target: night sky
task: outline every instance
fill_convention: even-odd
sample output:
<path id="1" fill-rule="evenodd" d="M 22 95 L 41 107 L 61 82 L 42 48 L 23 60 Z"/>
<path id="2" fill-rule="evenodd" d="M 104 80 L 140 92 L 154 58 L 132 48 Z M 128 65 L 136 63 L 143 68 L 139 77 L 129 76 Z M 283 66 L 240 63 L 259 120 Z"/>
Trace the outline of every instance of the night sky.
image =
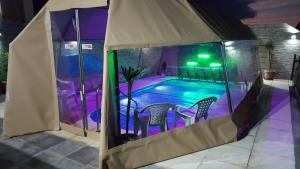
<path id="1" fill-rule="evenodd" d="M 242 19 L 242 21 L 246 24 L 262 24 L 277 23 L 281 23 L 285 22 L 293 26 L 296 26 L 300 21 L 300 0 L 255 0 L 249 4 L 249 7 L 253 10 L 255 14 L 254 18 Z"/>

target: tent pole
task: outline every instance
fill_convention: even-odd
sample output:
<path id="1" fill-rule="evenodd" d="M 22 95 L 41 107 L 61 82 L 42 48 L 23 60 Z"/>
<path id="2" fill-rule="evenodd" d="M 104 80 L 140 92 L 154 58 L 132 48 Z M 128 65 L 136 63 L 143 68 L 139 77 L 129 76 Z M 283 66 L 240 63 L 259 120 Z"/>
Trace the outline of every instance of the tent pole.
<path id="1" fill-rule="evenodd" d="M 232 104 L 231 100 L 231 96 L 230 91 L 229 84 L 227 71 L 226 60 L 225 49 L 223 41 L 220 46 L 221 50 L 221 53 L 223 65 L 222 68 L 223 66 L 224 79 L 227 95 L 227 100 L 230 114 L 234 113 L 233 112 Z"/>
<path id="2" fill-rule="evenodd" d="M 80 94 L 82 102 L 82 115 L 83 127 L 83 131 L 85 138 L 87 135 L 87 134 L 86 130 L 88 129 L 87 120 L 87 116 L 86 99 L 85 88 L 84 79 L 85 81 L 84 74 L 84 62 L 83 58 L 81 45 L 80 30 L 79 14 L 79 10 L 77 9 L 75 10 L 76 24 L 77 42 L 78 53 L 79 57 L 79 61 L 80 79 L 80 88 L 81 86 Z"/>

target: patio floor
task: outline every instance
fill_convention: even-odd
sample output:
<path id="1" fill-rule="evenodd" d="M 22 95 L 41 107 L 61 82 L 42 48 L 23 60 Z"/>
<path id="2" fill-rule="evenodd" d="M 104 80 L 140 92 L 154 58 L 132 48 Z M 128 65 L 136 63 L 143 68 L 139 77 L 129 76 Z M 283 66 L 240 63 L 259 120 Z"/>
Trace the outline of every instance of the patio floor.
<path id="1" fill-rule="evenodd" d="M 99 154 L 97 142 L 89 139 L 74 135 L 70 133 L 63 131 L 54 131 L 52 132 L 46 132 L 29 135 L 25 136 L 17 137 L 10 139 L 4 139 L 0 137 L 0 168 L 3 169 L 94 169 L 98 168 L 98 154 Z M 0 129 L 0 133 L 2 133 L 2 119 L 0 119 Z"/>
<path id="2" fill-rule="evenodd" d="M 277 80 L 275 81 L 266 81 L 264 87 L 258 106 L 254 111 L 259 111 L 262 116 L 266 115 L 264 119 L 257 124 L 245 138 L 237 142 L 220 146 L 184 156 L 145 167 L 141 169 L 221 169 L 219 168 L 226 169 L 300 169 L 300 109 L 293 95 L 289 96 L 289 82 L 284 80 Z"/>
<path id="3" fill-rule="evenodd" d="M 239 141 L 173 159 L 151 165 L 142 169 L 219 169 L 300 169 L 300 109 L 293 95 L 289 96 L 289 81 L 277 80 L 275 81 L 267 81 L 260 99 L 259 105 L 253 110 L 261 112 L 262 116 L 267 115 L 264 119 L 257 124 L 245 138 Z M 6 140 L 0 137 L 0 169 L 14 169 L 18 168 L 27 169 L 52 169 L 56 168 L 73 169 L 92 169 L 98 167 L 98 153 L 97 142 L 62 131 L 47 132 L 31 135 L 18 137 Z M 0 112 L 0 133 L 2 133 L 2 119 L 3 112 Z M 3 104 L 0 104 L 0 111 L 3 111 Z"/>

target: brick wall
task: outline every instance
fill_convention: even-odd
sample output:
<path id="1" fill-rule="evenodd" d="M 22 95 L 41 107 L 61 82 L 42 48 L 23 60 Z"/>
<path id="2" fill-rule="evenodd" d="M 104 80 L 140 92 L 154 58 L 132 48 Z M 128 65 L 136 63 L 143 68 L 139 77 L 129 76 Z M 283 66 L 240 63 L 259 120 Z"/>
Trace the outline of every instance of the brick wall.
<path id="1" fill-rule="evenodd" d="M 272 67 L 276 72 L 276 78 L 285 79 L 289 79 L 291 74 L 293 59 L 294 54 L 300 55 L 300 33 L 296 33 L 297 39 L 292 41 L 291 37 L 293 34 L 288 31 L 289 25 L 287 24 L 272 24 L 268 25 L 250 25 L 250 27 L 257 37 L 261 42 L 261 43 L 270 40 L 274 43 L 274 49 L 272 53 Z M 268 68 L 268 62 L 267 55 L 268 53 L 261 47 L 259 51 L 259 54 L 261 62 L 261 68 Z"/>

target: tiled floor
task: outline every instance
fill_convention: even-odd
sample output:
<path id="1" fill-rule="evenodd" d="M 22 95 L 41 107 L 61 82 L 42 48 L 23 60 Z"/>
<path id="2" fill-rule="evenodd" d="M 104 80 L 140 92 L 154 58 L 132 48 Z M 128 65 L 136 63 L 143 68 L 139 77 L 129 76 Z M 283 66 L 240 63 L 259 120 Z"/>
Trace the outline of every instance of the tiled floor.
<path id="1" fill-rule="evenodd" d="M 294 98 L 289 96 L 289 81 L 278 80 L 274 81 L 265 81 L 264 92 L 260 99 L 259 105 L 256 111 L 260 111 L 262 115 L 268 114 L 262 121 L 257 124 L 245 138 L 237 142 L 221 146 L 184 156 L 145 167 L 142 169 L 300 169 L 300 110 Z M 269 99 L 271 102 L 267 103 Z"/>
<path id="2" fill-rule="evenodd" d="M 53 131 L 51 132 L 46 132 L 30 135 L 12 138 L 13 139 L 4 139 L 0 137 L 0 169 L 94 169 L 98 168 L 98 157 L 99 151 L 97 147 L 97 142 L 86 138 L 80 137 L 64 131 Z M 2 120 L 0 117 L 0 133 L 2 133 Z"/>
<path id="3" fill-rule="evenodd" d="M 260 98 L 259 106 L 252 111 L 259 111 L 262 116 L 267 115 L 264 119 L 257 124 L 250 132 L 247 137 L 237 142 L 220 146 L 162 162 L 145 167 L 142 169 L 300 169 L 300 107 L 294 97 L 289 97 L 289 81 L 277 80 L 272 82 L 266 82 L 263 92 Z M 97 142 L 68 133 L 64 131 L 55 131 L 19 137 L 7 140 L 0 139 L 0 168 L 5 169 L 9 168 L 14 169 L 52 169 L 56 168 L 71 169 L 94 169 L 98 167 L 98 155 Z M 0 116 L 0 134 L 2 130 L 2 120 Z"/>

